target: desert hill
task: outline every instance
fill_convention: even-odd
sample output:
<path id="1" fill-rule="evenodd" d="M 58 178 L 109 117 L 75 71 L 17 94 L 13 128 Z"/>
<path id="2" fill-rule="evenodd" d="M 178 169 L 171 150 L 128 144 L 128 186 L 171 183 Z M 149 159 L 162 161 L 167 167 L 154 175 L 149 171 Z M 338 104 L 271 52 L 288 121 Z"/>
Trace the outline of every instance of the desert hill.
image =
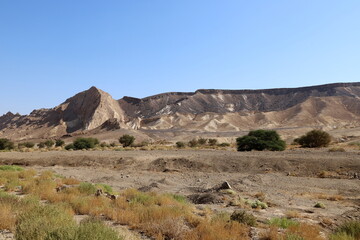
<path id="1" fill-rule="evenodd" d="M 360 127 L 360 82 L 357 83 L 340 83 L 298 88 L 269 89 L 259 90 L 219 90 L 211 89 L 192 92 L 173 92 L 160 94 L 140 99 L 131 97 L 124 97 L 119 100 L 115 100 L 107 93 L 94 87 L 79 93 L 54 108 L 34 110 L 28 115 L 14 114 L 10 112 L 0 117 L 0 137 L 6 137 L 16 140 L 47 138 L 56 138 L 64 136 L 76 136 L 84 134 L 103 134 L 107 138 L 111 137 L 111 132 L 117 133 L 123 131 L 134 132 L 152 138 L 160 137 L 161 134 L 171 136 L 191 133 L 215 133 L 220 136 L 256 128 L 297 129 L 323 128 L 328 130 Z"/>

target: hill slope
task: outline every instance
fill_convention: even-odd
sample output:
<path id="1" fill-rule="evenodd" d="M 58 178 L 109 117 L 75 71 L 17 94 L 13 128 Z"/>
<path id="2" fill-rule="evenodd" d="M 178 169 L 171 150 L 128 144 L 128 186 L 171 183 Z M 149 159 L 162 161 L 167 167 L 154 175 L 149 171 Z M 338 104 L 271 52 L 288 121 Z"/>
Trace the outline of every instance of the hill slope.
<path id="1" fill-rule="evenodd" d="M 28 115 L 23 115 L 8 113 L 0 117 L 0 137 L 7 137 L 17 140 L 36 138 L 53 138 L 71 134 L 77 135 L 89 132 L 93 134 L 117 129 L 132 130 L 157 130 L 178 131 L 184 130 L 206 132 L 231 132 L 242 131 L 255 128 L 284 128 L 321 127 L 326 129 L 360 127 L 360 83 L 338 83 L 332 84 L 300 88 L 253 90 L 198 90 L 191 93 L 171 92 L 148 97 L 142 99 L 126 97 L 116 101 L 108 94 L 94 87 L 75 95 L 58 106 L 51 109 L 45 109 L 35 110 Z"/>

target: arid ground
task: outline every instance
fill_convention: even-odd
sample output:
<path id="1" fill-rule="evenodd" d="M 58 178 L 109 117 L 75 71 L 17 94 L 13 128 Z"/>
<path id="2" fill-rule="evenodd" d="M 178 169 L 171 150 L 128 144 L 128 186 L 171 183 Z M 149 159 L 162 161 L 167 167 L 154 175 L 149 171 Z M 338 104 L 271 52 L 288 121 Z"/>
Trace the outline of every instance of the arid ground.
<path id="1" fill-rule="evenodd" d="M 360 151 L 344 152 L 329 152 L 325 149 L 319 150 L 295 149 L 282 152 L 243 152 L 212 150 L 124 151 L 59 151 L 22 153 L 18 152 L 6 152 L 0 153 L 0 164 L 14 164 L 38 170 L 50 170 L 67 177 L 74 177 L 82 181 L 107 184 L 118 190 L 129 188 L 135 188 L 144 191 L 151 191 L 175 193 L 187 196 L 201 207 L 208 207 L 216 211 L 226 211 L 230 212 L 241 207 L 233 202 L 240 199 L 247 199 L 251 201 L 258 199 L 270 205 L 267 209 L 249 209 L 262 223 L 271 218 L 291 215 L 301 221 L 319 224 L 325 231 L 329 231 L 342 221 L 349 219 L 360 219 Z M 235 192 L 229 195 L 213 190 L 225 181 L 229 182 Z M 323 203 L 326 208 L 314 208 L 315 203 Z"/>

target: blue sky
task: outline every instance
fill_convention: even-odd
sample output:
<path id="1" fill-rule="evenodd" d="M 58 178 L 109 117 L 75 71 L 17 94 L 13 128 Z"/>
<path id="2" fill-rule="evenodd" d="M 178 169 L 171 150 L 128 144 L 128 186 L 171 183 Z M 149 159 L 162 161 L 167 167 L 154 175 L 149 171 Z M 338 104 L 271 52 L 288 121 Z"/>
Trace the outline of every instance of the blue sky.
<path id="1" fill-rule="evenodd" d="M 33 109 L 56 106 L 69 97 L 94 85 L 118 99 L 124 96 L 143 97 L 170 91 L 192 91 L 205 88 L 228 89 L 252 89 L 305 86 L 337 82 L 360 82 L 360 1 L 304 0 L 243 1 L 239 0 L 181 0 L 177 1 L 153 0 L 116 1 L 68 0 L 55 1 L 43 0 L 1 0 L 0 5 L 0 115 L 8 111 L 27 114 Z"/>

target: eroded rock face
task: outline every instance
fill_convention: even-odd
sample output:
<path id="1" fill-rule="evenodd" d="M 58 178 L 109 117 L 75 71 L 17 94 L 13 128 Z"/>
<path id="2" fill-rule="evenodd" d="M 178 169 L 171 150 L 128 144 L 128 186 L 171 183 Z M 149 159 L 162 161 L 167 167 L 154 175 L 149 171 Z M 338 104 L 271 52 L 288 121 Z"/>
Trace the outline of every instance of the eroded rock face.
<path id="1" fill-rule="evenodd" d="M 92 86 L 90 89 L 77 94 L 55 108 L 35 110 L 28 115 L 21 116 L 8 113 L 0 118 L 0 130 L 3 130 L 3 135 L 16 139 L 37 138 L 59 137 L 71 133 L 78 131 L 85 131 L 97 128 L 108 122 L 108 127 L 127 127 L 123 123 L 125 120 L 125 114 L 118 103 L 110 95 Z"/>
<path id="2" fill-rule="evenodd" d="M 55 108 L 35 110 L 28 115 L 23 115 L 8 113 L 0 117 L 0 137 L 7 137 L 17 140 L 36 138 L 60 137 L 64 135 L 75 133 L 81 134 L 91 130 L 93 135 L 98 131 L 107 131 L 116 129 L 153 130 L 161 130 L 165 129 L 216 132 L 232 132 L 255 128 L 282 128 L 313 127 L 336 128 L 360 126 L 360 83 L 339 83 L 318 86 L 286 89 L 246 90 L 198 90 L 194 92 L 176 92 L 166 93 L 144 98 L 125 97 L 116 101 L 107 93 L 94 87 L 77 94 Z"/>
<path id="3" fill-rule="evenodd" d="M 118 103 L 107 93 L 100 90 L 95 87 L 91 87 L 89 90 L 82 92 L 67 100 L 62 104 L 54 110 L 61 109 L 62 119 L 65 123 L 67 127 L 67 132 L 70 133 L 79 130 L 90 130 L 96 128 L 100 126 L 105 122 L 110 119 L 117 119 L 123 123 L 125 119 L 125 115 L 123 111 L 120 107 Z"/>

